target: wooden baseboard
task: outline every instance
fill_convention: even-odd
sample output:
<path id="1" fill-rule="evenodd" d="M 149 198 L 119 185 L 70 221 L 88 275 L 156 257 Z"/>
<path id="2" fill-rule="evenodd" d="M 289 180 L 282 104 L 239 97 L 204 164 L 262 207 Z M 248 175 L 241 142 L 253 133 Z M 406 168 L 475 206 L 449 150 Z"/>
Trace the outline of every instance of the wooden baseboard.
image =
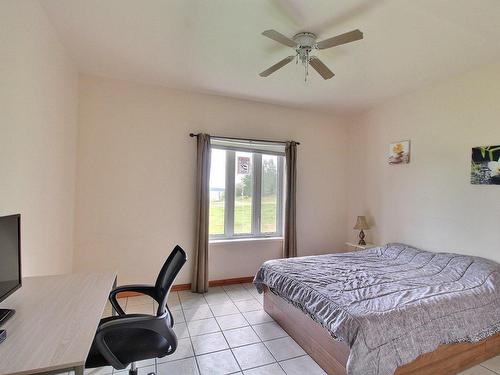
<path id="1" fill-rule="evenodd" d="M 189 283 L 185 284 L 176 284 L 172 286 L 171 291 L 179 291 L 190 290 L 191 288 L 191 284 Z"/>
<path id="2" fill-rule="evenodd" d="M 253 282 L 254 277 L 252 276 L 248 276 L 250 277 L 243 277 L 226 279 L 216 280 L 209 281 L 209 286 L 212 287 L 228 285 L 239 284 L 245 283 L 249 283 Z"/>
<path id="3" fill-rule="evenodd" d="M 243 277 L 226 279 L 216 280 L 209 281 L 209 286 L 212 287 L 237 284 L 248 283 L 252 282 L 254 278 L 252 275 L 247 277 Z M 191 284 L 176 284 L 172 286 L 171 291 L 182 291 L 191 289 Z M 118 298 L 133 297 L 142 295 L 140 293 L 134 292 L 122 292 L 117 295 Z"/>

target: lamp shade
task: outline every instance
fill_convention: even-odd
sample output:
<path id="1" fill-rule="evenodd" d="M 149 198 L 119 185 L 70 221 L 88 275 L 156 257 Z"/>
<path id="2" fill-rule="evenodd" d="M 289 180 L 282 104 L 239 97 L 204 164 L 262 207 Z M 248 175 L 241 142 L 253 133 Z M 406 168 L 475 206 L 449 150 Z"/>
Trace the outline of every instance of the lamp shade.
<path id="1" fill-rule="evenodd" d="M 358 216 L 357 219 L 356 223 L 353 229 L 360 230 L 365 230 L 369 229 L 369 226 L 366 220 L 366 217 L 364 216 Z"/>

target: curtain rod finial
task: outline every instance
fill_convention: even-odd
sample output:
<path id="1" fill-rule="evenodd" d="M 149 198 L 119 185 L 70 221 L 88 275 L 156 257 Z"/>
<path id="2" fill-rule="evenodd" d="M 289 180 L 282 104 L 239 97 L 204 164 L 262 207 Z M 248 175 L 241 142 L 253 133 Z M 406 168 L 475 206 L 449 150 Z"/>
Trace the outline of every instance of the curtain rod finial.
<path id="1" fill-rule="evenodd" d="M 192 137 L 196 137 L 197 135 L 198 134 L 190 133 L 189 136 Z"/>

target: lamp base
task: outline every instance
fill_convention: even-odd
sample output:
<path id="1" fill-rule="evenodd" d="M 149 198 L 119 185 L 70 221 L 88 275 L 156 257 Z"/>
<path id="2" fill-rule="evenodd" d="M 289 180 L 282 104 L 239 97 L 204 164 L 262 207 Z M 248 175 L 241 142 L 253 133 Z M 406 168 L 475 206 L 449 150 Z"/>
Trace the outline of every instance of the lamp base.
<path id="1" fill-rule="evenodd" d="M 359 234 L 359 239 L 360 239 L 358 243 L 360 245 L 366 245 L 366 243 L 364 239 L 365 237 L 365 235 L 362 229 Z"/>

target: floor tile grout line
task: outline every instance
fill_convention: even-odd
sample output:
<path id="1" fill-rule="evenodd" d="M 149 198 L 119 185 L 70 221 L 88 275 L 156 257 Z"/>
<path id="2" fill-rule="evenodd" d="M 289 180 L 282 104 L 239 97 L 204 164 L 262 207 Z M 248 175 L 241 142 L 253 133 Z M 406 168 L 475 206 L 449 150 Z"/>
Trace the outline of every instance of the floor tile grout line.
<path id="1" fill-rule="evenodd" d="M 259 342 L 247 344 L 231 348 L 224 333 L 224 332 L 247 327 L 241 327 L 225 330 L 224 331 L 214 315 L 212 318 L 198 319 L 196 320 L 203 320 L 214 319 L 220 330 L 229 348 L 241 372 L 266 366 L 276 363 L 282 370 L 286 374 L 286 370 L 282 367 L 281 362 L 303 357 L 307 357 L 307 353 L 285 359 L 279 362 L 274 355 L 265 344 L 267 342 L 273 341 L 289 337 L 288 335 L 281 337 L 279 337 L 264 341 L 257 333 L 253 327 L 254 326 L 259 326 L 268 323 L 275 322 L 274 319 L 269 322 L 263 322 L 256 324 L 252 325 L 245 316 L 238 306 L 235 304 L 237 309 L 249 326 L 259 339 Z M 241 367 L 234 354 L 233 349 L 235 349 L 257 344 L 262 343 L 266 349 L 271 355 L 275 362 L 269 364 L 253 367 L 243 370 Z M 203 355 L 215 353 L 224 351 L 229 349 L 222 349 L 215 351 L 198 355 L 196 355 L 194 351 L 194 347 L 192 341 L 192 337 L 202 336 L 212 333 L 208 333 L 200 335 L 196 335 L 192 336 L 187 325 L 187 319 L 186 321 L 186 327 L 193 350 L 193 354 L 198 367 L 198 371 L 201 373 L 197 357 Z M 203 297 L 213 315 L 211 307 L 205 297 Z M 181 303 L 181 308 L 184 315 L 184 307 Z M 234 305 L 235 301 L 231 300 Z M 258 312 L 260 310 L 253 310 Z M 239 372 L 234 372 L 233 374 Z M 227 291 L 224 292 L 227 294 Z"/>
<path id="2" fill-rule="evenodd" d="M 282 370 L 286 375 L 286 372 L 280 363 L 273 354 L 267 347 L 264 342 L 255 330 L 251 324 L 250 325 L 250 326 L 254 332 L 261 341 L 266 348 L 269 352 L 271 355 L 275 360 L 278 365 Z M 274 318 L 272 321 L 274 322 Z M 244 318 L 246 319 L 245 315 Z M 280 338 L 275 338 L 278 339 Z M 247 321 L 248 323 L 248 320 Z"/>
<path id="3" fill-rule="evenodd" d="M 266 349 L 275 361 L 277 363 L 276 359 L 267 347 L 264 342 L 251 326 L 250 322 L 246 318 L 243 313 L 235 302 L 227 293 L 227 290 L 226 292 L 227 296 L 232 300 L 238 311 L 239 311 L 241 316 L 243 316 L 243 319 L 247 322 L 248 326 L 244 327 L 238 327 L 233 329 L 223 330 L 216 318 L 216 321 L 229 347 L 229 348 L 239 367 L 242 372 L 245 371 L 256 368 L 261 367 L 263 366 L 259 366 L 253 367 L 243 370 L 241 366 L 237 360 L 234 354 L 233 349 L 241 348 L 244 347 L 261 343 L 262 344 L 263 344 Z M 239 346 L 233 348 L 230 346 L 224 333 L 225 331 L 229 331 L 247 327 L 249 326 L 256 335 L 256 336 L 260 341 L 256 343 L 252 343 Z"/>
<path id="4" fill-rule="evenodd" d="M 191 334 L 189 330 L 188 325 L 184 311 L 184 308 L 181 302 L 180 302 L 181 306 L 181 310 L 184 317 L 185 322 L 189 340 L 193 354 L 197 370 L 198 370 L 198 374 L 202 374 L 201 373 L 200 365 L 199 365 L 197 357 L 194 350 L 194 346 L 192 340 Z M 179 301 L 180 301 L 180 297 L 178 294 Z"/>
<path id="5" fill-rule="evenodd" d="M 217 320 L 218 319 L 215 319 L 217 323 L 217 324 L 221 330 L 221 332 L 223 336 L 226 343 L 227 344 L 232 356 L 241 372 L 243 371 L 243 370 L 234 353 L 233 350 L 232 350 L 228 340 L 227 339 L 222 328 Z M 228 297 L 230 296 L 225 292 Z"/>
<path id="6" fill-rule="evenodd" d="M 286 361 L 302 357 L 307 357 L 307 354 L 303 354 L 284 359 L 282 361 L 278 361 L 274 354 L 269 349 L 265 343 L 275 341 L 288 337 L 288 336 L 279 337 L 263 341 L 254 329 L 253 326 L 259 326 L 268 323 L 275 322 L 274 319 L 269 322 L 262 322 L 252 325 L 243 313 L 263 310 L 261 309 L 242 312 L 236 304 L 237 309 L 247 323 L 248 325 L 257 336 L 259 340 L 259 342 L 247 344 L 231 348 L 224 333 L 226 331 L 234 330 L 246 327 L 240 327 L 223 330 L 216 318 L 215 315 L 210 318 L 196 319 L 197 320 L 203 320 L 214 319 L 220 330 L 228 347 L 228 349 L 222 349 L 198 355 L 195 354 L 194 347 L 192 340 L 193 337 L 202 336 L 214 333 L 207 333 L 200 335 L 192 335 L 187 326 L 187 320 L 185 314 L 184 307 L 181 303 L 181 312 L 184 317 L 188 336 L 198 370 L 201 373 L 197 357 L 202 355 L 214 353 L 223 351 L 230 350 L 241 372 L 277 363 L 284 372 L 284 370 L 280 363 Z M 234 349 L 240 348 L 252 345 L 258 344 L 262 343 L 266 349 L 271 355 L 274 361 L 273 363 L 253 367 L 243 370 L 235 357 L 233 350 Z M 205 297 L 204 299 L 213 315 L 213 312 L 209 304 Z M 157 366 L 158 364 L 157 359 L 155 359 L 155 371 L 158 372 Z M 173 362 L 177 361 L 190 358 L 188 357 L 169 362 Z M 485 367 L 485 368 L 495 374 L 497 373 Z M 237 314 L 228 314 L 232 316 Z M 154 303 L 152 307 L 154 311 Z M 237 373 L 239 371 L 232 373 L 231 374 Z M 176 297 L 180 300 L 179 296 Z M 234 301 L 230 301 L 234 304 Z"/>
<path id="7" fill-rule="evenodd" d="M 488 370 L 494 374 L 498 374 L 496 375 L 500 374 L 500 373 L 496 372 L 496 371 L 489 368 L 484 365 L 483 364 L 482 362 L 481 364 L 479 364 L 480 366 Z"/>
<path id="8" fill-rule="evenodd" d="M 275 361 L 277 364 L 278 362 L 272 353 L 267 347 L 264 342 L 261 338 L 253 328 L 252 326 L 241 310 L 240 310 L 238 306 L 236 304 L 237 309 L 238 309 L 245 320 L 249 325 L 249 326 L 260 341 L 268 351 L 271 355 Z M 263 366 L 256 366 L 258 367 L 254 367 L 254 368 L 261 367 Z M 251 367 L 250 369 L 246 369 L 245 371 L 252 369 Z M 252 345 L 254 344 L 250 344 L 248 345 Z"/>

